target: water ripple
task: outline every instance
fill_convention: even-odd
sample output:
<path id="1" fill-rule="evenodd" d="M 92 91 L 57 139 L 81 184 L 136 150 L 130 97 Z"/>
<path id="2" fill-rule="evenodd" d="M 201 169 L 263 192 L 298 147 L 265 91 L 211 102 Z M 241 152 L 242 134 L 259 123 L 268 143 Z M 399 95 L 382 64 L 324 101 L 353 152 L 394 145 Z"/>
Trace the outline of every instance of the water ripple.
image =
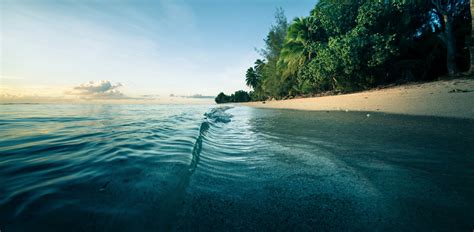
<path id="1" fill-rule="evenodd" d="M 364 113 L 322 113 L 252 109 L 247 107 L 120 105 L 0 105 L 0 226 L 2 231 L 66 231 L 112 231 L 227 230 L 231 228 L 248 228 L 272 230 L 306 230 L 310 228 L 368 230 L 402 229 L 435 230 L 449 224 L 445 212 L 455 216 L 458 223 L 457 229 L 464 230 L 472 217 L 474 176 L 472 149 L 474 142 L 473 121 L 386 115 L 374 113 L 368 121 Z M 417 217 L 418 223 L 393 225 L 378 219 L 399 222 L 401 218 L 408 222 Z M 442 211 L 435 214 L 414 214 L 419 208 Z M 439 221 L 436 225 L 429 223 Z"/>

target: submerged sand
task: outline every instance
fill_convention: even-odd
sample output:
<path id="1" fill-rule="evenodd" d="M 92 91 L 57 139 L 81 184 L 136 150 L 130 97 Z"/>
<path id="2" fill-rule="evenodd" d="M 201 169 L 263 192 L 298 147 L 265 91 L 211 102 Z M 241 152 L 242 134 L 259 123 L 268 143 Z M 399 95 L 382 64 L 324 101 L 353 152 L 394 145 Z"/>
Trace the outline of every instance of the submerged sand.
<path id="1" fill-rule="evenodd" d="M 244 105 L 263 108 L 294 109 L 299 110 L 322 111 L 373 111 L 402 114 L 432 116 L 464 118 L 474 119 L 474 79 L 456 79 L 419 84 L 410 84 L 350 94 L 330 96 L 307 98 L 273 101 L 244 103 Z"/>

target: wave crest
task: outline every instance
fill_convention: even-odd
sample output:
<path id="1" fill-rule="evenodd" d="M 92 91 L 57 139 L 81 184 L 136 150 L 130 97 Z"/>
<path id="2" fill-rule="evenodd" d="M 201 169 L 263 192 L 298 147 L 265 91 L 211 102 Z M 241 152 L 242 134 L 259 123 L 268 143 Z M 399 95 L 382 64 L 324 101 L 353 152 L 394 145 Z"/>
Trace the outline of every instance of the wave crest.
<path id="1" fill-rule="evenodd" d="M 232 115 L 226 112 L 228 110 L 232 108 L 233 107 L 227 106 L 223 106 L 225 107 L 217 107 L 210 110 L 210 112 L 204 114 L 204 116 L 208 119 L 212 120 L 213 122 L 217 123 L 221 122 L 222 123 L 228 123 L 231 121 Z"/>

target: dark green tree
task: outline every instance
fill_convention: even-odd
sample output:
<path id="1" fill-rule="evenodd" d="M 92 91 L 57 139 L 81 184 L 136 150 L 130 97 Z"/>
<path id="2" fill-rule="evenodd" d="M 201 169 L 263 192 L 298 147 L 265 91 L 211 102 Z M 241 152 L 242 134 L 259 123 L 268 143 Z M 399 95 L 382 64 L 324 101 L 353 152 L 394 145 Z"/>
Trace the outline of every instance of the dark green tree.
<path id="1" fill-rule="evenodd" d="M 221 93 L 220 92 L 216 98 L 215 97 L 215 102 L 219 104 L 222 103 L 227 103 L 231 101 L 231 100 L 230 96 L 226 95 L 222 92 Z"/>
<path id="2" fill-rule="evenodd" d="M 347 92 L 361 90 L 384 84 L 417 80 L 432 80 L 447 73 L 453 75 L 462 70 L 473 69 L 474 55 L 472 13 L 474 8 L 471 0 L 415 0 L 411 1 L 399 0 L 378 1 L 366 0 L 345 1 L 341 0 L 320 0 L 308 16 L 296 18 L 289 25 L 282 9 L 277 9 L 275 16 L 276 21 L 265 38 L 265 47 L 259 51 L 263 58 L 256 61 L 254 66 L 248 69 L 246 75 L 246 84 L 254 89 L 249 95 L 252 100 L 263 100 L 271 98 L 281 98 L 300 94 L 307 95 L 328 91 Z M 230 96 L 231 101 L 235 101 L 237 97 L 236 93 Z"/>
<path id="3" fill-rule="evenodd" d="M 285 91 L 286 86 L 282 79 L 277 67 L 280 55 L 285 39 L 288 28 L 288 24 L 287 19 L 282 8 L 278 8 L 275 14 L 275 24 L 271 26 L 270 30 L 265 40 L 265 48 L 260 51 L 262 56 L 265 58 L 266 62 L 263 68 L 262 73 L 261 91 L 266 95 L 276 97 L 281 96 Z"/>
<path id="4" fill-rule="evenodd" d="M 235 102 L 246 102 L 250 101 L 250 97 L 248 93 L 246 91 L 240 90 L 238 91 L 237 91 L 233 94 L 233 98 L 232 101 Z"/>
<path id="5" fill-rule="evenodd" d="M 251 67 L 247 70 L 246 75 L 246 84 L 247 86 L 252 88 L 255 89 L 257 88 L 259 81 L 259 79 L 257 73 L 253 67 Z"/>

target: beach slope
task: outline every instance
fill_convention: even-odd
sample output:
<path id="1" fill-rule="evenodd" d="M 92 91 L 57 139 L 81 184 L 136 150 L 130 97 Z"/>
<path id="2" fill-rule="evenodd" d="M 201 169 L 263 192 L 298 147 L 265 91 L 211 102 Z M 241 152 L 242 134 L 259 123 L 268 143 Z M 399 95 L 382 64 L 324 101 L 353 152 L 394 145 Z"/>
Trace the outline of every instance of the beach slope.
<path id="1" fill-rule="evenodd" d="M 298 110 L 327 111 L 341 110 L 346 111 L 371 111 L 402 114 L 432 116 L 464 118 L 474 119 L 474 79 L 455 79 L 419 84 L 410 84 L 350 94 L 318 97 L 283 100 L 277 101 L 255 102 L 244 103 L 244 105 L 263 108 L 294 109 Z"/>

